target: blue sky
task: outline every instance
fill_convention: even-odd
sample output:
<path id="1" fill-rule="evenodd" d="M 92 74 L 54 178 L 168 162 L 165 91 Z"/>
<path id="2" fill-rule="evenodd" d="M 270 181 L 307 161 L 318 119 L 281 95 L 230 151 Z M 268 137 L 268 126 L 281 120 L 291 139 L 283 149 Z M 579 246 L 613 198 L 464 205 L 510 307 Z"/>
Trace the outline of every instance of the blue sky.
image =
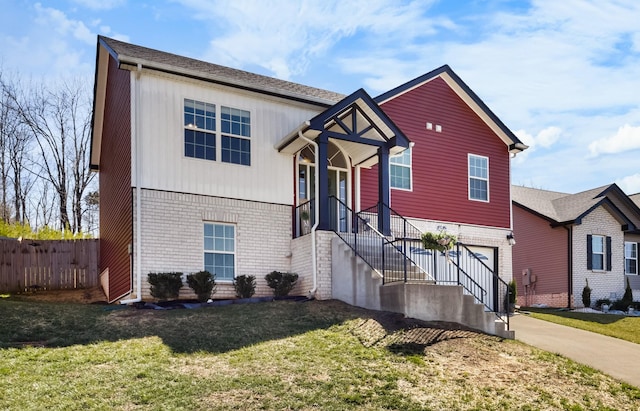
<path id="1" fill-rule="evenodd" d="M 219 1 L 191 0 L 90 0 L 44 1 L 0 0 L 0 65 L 3 70 L 35 77 L 85 76 L 92 82 L 95 60 L 96 35 L 100 34 L 132 43 L 347 94 L 361 87 L 374 96 L 447 63 L 530 148 L 513 160 L 512 182 L 526 186 L 573 193 L 616 181 L 629 195 L 640 191 L 640 0 L 438 1 L 360 0 L 339 1 L 251 0 Z"/>

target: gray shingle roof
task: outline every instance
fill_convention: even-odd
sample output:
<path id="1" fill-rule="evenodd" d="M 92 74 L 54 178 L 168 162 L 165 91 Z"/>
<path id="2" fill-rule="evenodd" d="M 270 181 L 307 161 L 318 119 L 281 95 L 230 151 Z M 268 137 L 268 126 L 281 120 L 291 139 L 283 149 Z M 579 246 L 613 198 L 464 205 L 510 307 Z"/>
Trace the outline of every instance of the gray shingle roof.
<path id="1" fill-rule="evenodd" d="M 517 203 L 537 213 L 557 222 L 569 222 L 578 218 L 593 207 L 602 201 L 604 192 L 613 185 L 607 185 L 578 193 L 572 194 L 544 190 L 518 186 L 512 186 L 512 200 Z"/>
<path id="2" fill-rule="evenodd" d="M 140 46 L 120 41 L 99 35 L 98 41 L 108 49 L 121 64 L 128 64 L 135 65 L 140 64 L 144 67 L 165 71 L 238 87 L 268 94 L 325 105 L 331 105 L 343 99 L 344 95 L 330 91 L 252 73 L 177 55 Z"/>

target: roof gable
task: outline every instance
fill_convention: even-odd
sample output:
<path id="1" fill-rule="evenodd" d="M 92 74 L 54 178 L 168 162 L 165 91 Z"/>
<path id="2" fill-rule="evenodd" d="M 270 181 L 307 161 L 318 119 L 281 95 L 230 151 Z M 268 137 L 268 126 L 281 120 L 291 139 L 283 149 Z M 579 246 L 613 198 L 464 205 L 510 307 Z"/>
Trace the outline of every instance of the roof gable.
<path id="1" fill-rule="evenodd" d="M 170 53 L 123 42 L 103 36 L 98 36 L 98 47 L 103 46 L 117 60 L 121 68 L 136 68 L 139 64 L 141 68 L 149 69 L 217 83 L 251 91 L 324 106 L 330 106 L 346 96 L 334 92 L 240 70 Z"/>
<path id="2" fill-rule="evenodd" d="M 444 65 L 376 97 L 375 101 L 380 104 L 398 97 L 436 78 L 442 78 L 447 84 L 487 125 L 509 148 L 511 152 L 515 153 L 523 151 L 529 147 L 519 140 L 515 135 L 462 80 L 448 65 Z"/>
<path id="3" fill-rule="evenodd" d="M 640 225 L 640 208 L 615 184 L 595 188 L 574 194 L 570 194 L 517 186 L 512 186 L 512 198 L 513 202 L 532 212 L 545 218 L 555 225 L 580 224 L 583 218 L 590 214 L 595 209 L 602 206 L 618 220 L 621 224 L 626 225 L 628 230 L 636 230 Z"/>

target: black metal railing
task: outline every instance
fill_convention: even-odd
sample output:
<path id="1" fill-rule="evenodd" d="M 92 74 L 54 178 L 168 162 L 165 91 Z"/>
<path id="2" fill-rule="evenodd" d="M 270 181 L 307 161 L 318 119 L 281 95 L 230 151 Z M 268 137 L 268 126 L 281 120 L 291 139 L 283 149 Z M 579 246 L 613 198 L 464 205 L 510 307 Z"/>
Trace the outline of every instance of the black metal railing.
<path id="1" fill-rule="evenodd" d="M 387 283 L 399 281 L 419 281 L 430 280 L 427 274 L 411 259 L 410 255 L 401 249 L 393 236 L 386 236 L 379 232 L 370 219 L 351 210 L 346 204 L 335 197 L 330 196 L 330 213 L 331 229 L 361 258 L 373 269 L 382 275 L 383 283 Z"/>
<path id="2" fill-rule="evenodd" d="M 509 326 L 508 312 L 509 308 L 508 299 L 509 288 L 506 282 L 495 273 L 483 260 L 489 258 L 470 249 L 467 245 L 458 242 L 453 249 L 444 253 L 439 251 L 424 249 L 421 239 L 423 232 L 401 215 L 386 205 L 380 204 L 358 212 L 358 216 L 377 227 L 377 217 L 386 208 L 391 214 L 390 229 L 394 247 L 408 256 L 408 260 L 419 267 L 424 277 L 433 280 L 436 284 L 461 286 L 466 294 L 473 295 L 477 303 L 484 305 L 486 309 L 494 313 Z"/>

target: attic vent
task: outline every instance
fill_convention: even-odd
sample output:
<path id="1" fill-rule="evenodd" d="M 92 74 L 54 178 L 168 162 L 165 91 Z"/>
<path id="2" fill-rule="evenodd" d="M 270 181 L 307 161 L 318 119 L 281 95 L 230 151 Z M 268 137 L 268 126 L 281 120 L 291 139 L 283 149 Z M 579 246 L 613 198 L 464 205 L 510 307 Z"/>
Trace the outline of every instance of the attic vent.
<path id="1" fill-rule="evenodd" d="M 436 123 L 435 130 L 435 131 L 439 133 L 442 132 L 442 126 L 437 124 Z"/>
<path id="2" fill-rule="evenodd" d="M 433 124 L 431 122 L 427 122 L 426 125 L 426 129 L 428 130 L 432 130 L 433 128 Z"/>

